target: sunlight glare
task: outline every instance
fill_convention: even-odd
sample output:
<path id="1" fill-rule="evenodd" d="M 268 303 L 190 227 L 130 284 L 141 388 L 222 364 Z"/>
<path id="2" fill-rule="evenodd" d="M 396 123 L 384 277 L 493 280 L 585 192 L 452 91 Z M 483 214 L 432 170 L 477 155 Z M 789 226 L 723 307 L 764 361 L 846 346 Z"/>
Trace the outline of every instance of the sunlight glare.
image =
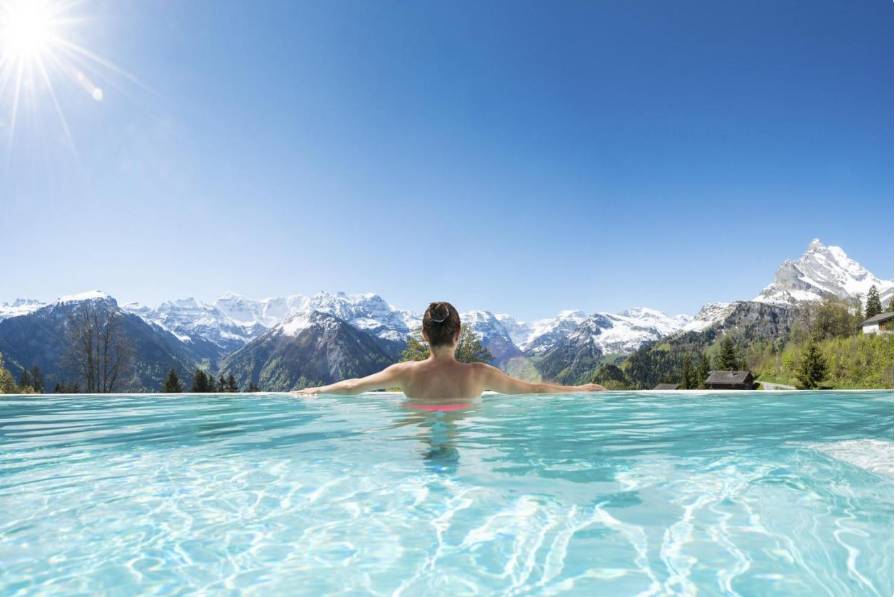
<path id="1" fill-rule="evenodd" d="M 48 50 L 54 39 L 53 27 L 54 21 L 52 12 L 47 2 L 42 0 L 11 0 L 4 5 L 0 18 L 0 37 L 3 41 L 3 47 L 4 59 L 13 60 L 28 60 L 35 59 Z"/>

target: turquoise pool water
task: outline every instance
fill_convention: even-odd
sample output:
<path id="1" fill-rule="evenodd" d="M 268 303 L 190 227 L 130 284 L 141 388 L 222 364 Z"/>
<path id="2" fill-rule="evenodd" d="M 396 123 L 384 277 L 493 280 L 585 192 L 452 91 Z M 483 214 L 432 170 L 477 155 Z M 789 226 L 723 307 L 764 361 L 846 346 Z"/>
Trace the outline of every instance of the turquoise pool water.
<path id="1" fill-rule="evenodd" d="M 487 396 L 470 410 L 439 413 L 413 411 L 395 394 L 297 399 L 282 395 L 98 396 L 0 397 L 0 594 L 118 594 L 187 592 L 277 594 L 340 592 L 395 594 L 586 594 L 892 595 L 893 587 L 892 395 L 888 392 L 834 393 L 753 393 L 691 395 L 644 393 L 517 397 Z"/>

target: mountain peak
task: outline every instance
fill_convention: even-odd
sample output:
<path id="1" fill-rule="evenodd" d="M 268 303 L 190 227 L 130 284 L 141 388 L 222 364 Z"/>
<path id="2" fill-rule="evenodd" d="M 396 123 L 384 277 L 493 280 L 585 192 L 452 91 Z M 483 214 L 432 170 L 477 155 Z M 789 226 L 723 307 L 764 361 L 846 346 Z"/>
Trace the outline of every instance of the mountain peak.
<path id="1" fill-rule="evenodd" d="M 60 304 L 78 302 L 100 300 L 102 301 L 109 300 L 115 301 L 110 295 L 100 290 L 92 290 L 85 292 L 59 297 L 55 303 Z"/>
<path id="2" fill-rule="evenodd" d="M 826 247 L 820 239 L 815 238 L 811 242 L 808 247 L 807 252 L 815 251 L 819 251 L 825 249 Z"/>
<path id="3" fill-rule="evenodd" d="M 814 239 L 804 254 L 796 260 L 786 260 L 777 271 L 774 281 L 761 292 L 754 301 L 772 304 L 792 304 L 809 301 L 818 301 L 828 297 L 847 299 L 865 297 L 871 286 L 876 286 L 883 298 L 892 294 L 893 282 L 879 278 L 847 255 L 841 247 L 833 245 L 825 245 L 818 239 Z"/>

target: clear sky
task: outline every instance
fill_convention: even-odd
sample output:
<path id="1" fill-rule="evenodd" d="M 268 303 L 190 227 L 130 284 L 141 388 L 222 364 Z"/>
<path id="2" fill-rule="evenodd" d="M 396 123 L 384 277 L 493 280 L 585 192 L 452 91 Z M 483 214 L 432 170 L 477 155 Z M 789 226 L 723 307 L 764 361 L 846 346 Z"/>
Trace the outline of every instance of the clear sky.
<path id="1" fill-rule="evenodd" d="M 887 1 L 737 2 L 594 1 L 570 2 L 260 2 L 195 0 L 188 2 L 82 2 L 63 28 L 68 39 L 113 63 L 134 78 L 68 51 L 47 69 L 69 137 L 42 79 L 23 87 L 13 131 L 10 73 L 5 68 L 0 129 L 6 142 L 0 181 L 0 246 L 4 250 L 0 302 L 22 297 L 49 298 L 94 288 L 150 304 L 184 295 L 209 300 L 229 290 L 255 297 L 333 290 L 378 292 L 395 305 L 418 310 L 435 298 L 530 318 L 548 316 L 561 309 L 615 310 L 644 305 L 672 312 L 695 312 L 703 302 L 754 297 L 784 259 L 799 257 L 813 237 L 837 245 L 884 279 L 893 277 L 892 3 Z"/>

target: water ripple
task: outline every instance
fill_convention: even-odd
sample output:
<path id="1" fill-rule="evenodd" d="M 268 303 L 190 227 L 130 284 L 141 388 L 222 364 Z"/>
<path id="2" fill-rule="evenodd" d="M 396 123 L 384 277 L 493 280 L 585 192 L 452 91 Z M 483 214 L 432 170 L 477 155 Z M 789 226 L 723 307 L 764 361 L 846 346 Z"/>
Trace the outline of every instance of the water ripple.
<path id="1" fill-rule="evenodd" d="M 890 393 L 774 393 L 693 395 L 615 393 L 596 396 L 488 397 L 465 412 L 433 413 L 408 411 L 394 395 L 299 400 L 281 395 L 227 396 L 3 397 L 0 403 L 0 594 L 189 592 L 433 594 L 582 594 L 586 595 L 757 594 L 881 595 L 893 593 L 892 397 Z"/>

